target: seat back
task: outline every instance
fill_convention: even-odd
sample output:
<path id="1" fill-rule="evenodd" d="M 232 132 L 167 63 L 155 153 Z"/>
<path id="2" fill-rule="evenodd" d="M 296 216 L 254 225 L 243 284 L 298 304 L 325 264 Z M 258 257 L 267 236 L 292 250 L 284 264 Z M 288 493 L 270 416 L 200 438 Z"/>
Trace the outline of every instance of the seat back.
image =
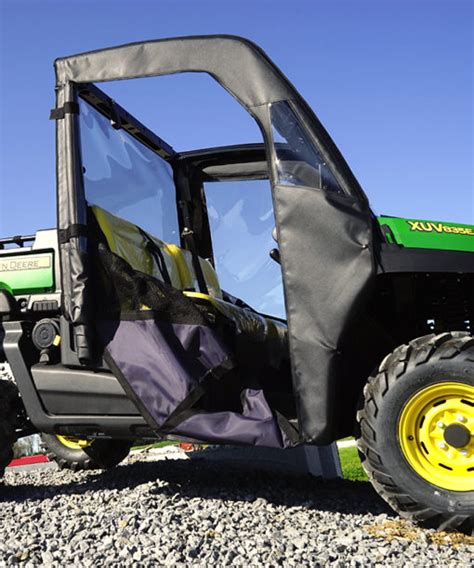
<path id="1" fill-rule="evenodd" d="M 128 262 L 133 268 L 163 281 L 163 276 L 154 256 L 147 245 L 147 240 L 140 229 L 132 223 L 114 215 L 100 207 L 93 205 L 91 209 L 108 243 L 110 250 Z M 154 236 L 149 235 L 161 252 L 171 281 L 172 286 L 180 290 L 195 290 L 199 289 L 190 251 L 181 248 L 174 244 L 166 243 Z M 207 260 L 199 257 L 199 260 L 208 291 L 211 296 L 222 299 L 222 293 L 217 275 L 211 263 Z"/>

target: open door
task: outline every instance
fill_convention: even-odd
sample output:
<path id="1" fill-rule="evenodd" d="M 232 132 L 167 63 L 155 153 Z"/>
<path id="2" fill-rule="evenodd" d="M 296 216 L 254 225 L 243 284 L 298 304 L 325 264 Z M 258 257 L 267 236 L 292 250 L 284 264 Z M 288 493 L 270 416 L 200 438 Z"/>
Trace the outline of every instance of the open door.
<path id="1" fill-rule="evenodd" d="M 373 273 L 371 215 L 367 203 L 345 181 L 337 164 L 308 127 L 311 123 L 304 120 L 304 115 L 290 100 L 271 104 L 269 110 L 272 142 L 273 188 L 278 225 L 278 238 L 284 278 L 289 335 L 295 389 L 302 437 L 307 441 L 330 442 L 342 434 L 337 429 L 345 410 L 341 393 L 348 381 L 356 382 L 358 371 L 346 354 L 346 341 L 351 341 L 354 336 L 348 334 L 361 307 Z"/>

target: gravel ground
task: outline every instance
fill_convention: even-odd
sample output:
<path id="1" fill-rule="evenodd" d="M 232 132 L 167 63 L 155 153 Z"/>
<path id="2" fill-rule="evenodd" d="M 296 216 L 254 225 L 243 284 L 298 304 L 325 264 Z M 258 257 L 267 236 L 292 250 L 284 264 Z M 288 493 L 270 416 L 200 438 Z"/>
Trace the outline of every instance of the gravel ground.
<path id="1" fill-rule="evenodd" d="M 425 566 L 472 566 L 474 540 L 455 533 L 448 535 L 418 529 L 394 516 L 374 492 L 368 483 L 342 481 L 322 483 L 314 479 L 245 471 L 231 465 L 201 460 L 173 460 L 157 461 L 157 455 L 142 453 L 131 457 L 122 465 L 108 472 L 71 473 L 63 471 L 7 472 L 4 486 L 0 486 L 0 565 L 47 566 L 155 566 L 159 565 L 236 566 L 403 566 L 407 568 Z"/>

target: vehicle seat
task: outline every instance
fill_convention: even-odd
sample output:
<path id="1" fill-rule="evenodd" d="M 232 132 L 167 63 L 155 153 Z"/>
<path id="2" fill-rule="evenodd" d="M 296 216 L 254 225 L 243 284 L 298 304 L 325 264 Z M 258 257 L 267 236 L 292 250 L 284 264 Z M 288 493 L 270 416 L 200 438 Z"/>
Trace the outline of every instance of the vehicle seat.
<path id="1" fill-rule="evenodd" d="M 125 260 L 135 269 L 163 281 L 163 275 L 156 261 L 147 244 L 147 239 L 140 228 L 132 223 L 114 215 L 98 206 L 92 205 L 91 210 L 108 243 L 110 250 Z M 174 244 L 166 243 L 152 235 L 148 235 L 157 246 L 161 250 L 172 285 L 179 290 L 194 290 L 198 289 L 197 279 L 194 268 L 190 251 L 185 250 Z M 222 298 L 222 294 L 217 275 L 209 260 L 198 257 L 209 294 L 213 297 Z"/>
<path id="2" fill-rule="evenodd" d="M 266 359 L 272 367 L 278 368 L 283 360 L 288 358 L 287 324 L 282 321 L 264 316 L 249 308 L 241 307 L 224 300 L 217 274 L 209 260 L 198 257 L 209 294 L 202 294 L 199 289 L 190 251 L 181 248 L 174 244 L 166 243 L 152 235 L 145 235 L 141 229 L 132 223 L 114 215 L 94 204 L 91 209 L 111 251 L 127 261 L 134 269 L 164 281 L 164 277 L 148 245 L 147 237 L 153 240 L 154 244 L 160 249 L 172 286 L 180 290 L 196 303 L 200 304 L 232 321 L 238 334 L 251 339 L 252 343 L 256 345 L 260 344 L 266 355 Z"/>

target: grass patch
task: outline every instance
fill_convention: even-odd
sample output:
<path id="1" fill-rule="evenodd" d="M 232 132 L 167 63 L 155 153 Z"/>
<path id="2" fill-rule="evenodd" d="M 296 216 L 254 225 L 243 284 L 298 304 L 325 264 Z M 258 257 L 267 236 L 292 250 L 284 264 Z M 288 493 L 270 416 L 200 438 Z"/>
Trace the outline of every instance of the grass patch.
<path id="1" fill-rule="evenodd" d="M 362 467 L 361 464 L 356 447 L 346 447 L 342 448 L 339 448 L 339 453 L 344 479 L 355 481 L 367 481 L 368 477 Z"/>
<path id="2" fill-rule="evenodd" d="M 162 441 L 160 442 L 153 443 L 134 446 L 133 446 L 132 450 L 140 450 L 145 449 L 160 448 L 168 446 L 177 445 L 179 444 L 179 442 L 171 441 Z"/>

